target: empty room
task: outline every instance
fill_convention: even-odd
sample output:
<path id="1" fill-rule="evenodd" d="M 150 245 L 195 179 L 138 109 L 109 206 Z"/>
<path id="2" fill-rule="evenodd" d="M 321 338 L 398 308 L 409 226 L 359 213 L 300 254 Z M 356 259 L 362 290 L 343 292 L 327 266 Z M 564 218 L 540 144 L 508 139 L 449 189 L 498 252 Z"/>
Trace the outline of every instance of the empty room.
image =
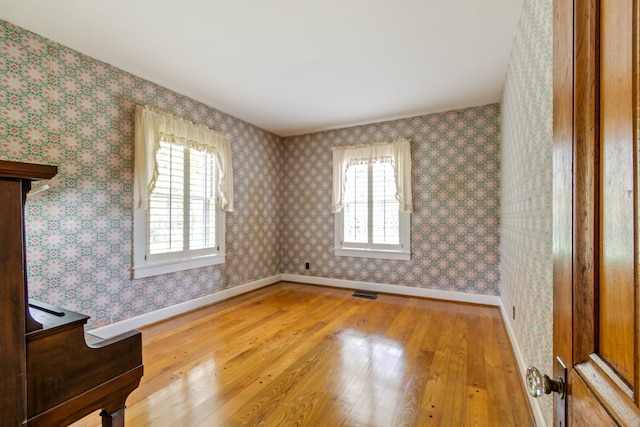
<path id="1" fill-rule="evenodd" d="M 640 1 L 495 0 L 301 1 L 72 1 L 0 0 L 0 317 L 0 426 L 463 426 L 632 425 L 640 419 L 640 384 L 638 282 L 638 145 L 640 141 Z"/>

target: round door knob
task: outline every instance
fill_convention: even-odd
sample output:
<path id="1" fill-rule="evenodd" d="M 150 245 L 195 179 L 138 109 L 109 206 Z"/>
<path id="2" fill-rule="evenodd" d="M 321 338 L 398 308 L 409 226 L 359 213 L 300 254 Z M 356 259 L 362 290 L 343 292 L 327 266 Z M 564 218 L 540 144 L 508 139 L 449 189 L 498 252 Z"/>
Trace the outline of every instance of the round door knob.
<path id="1" fill-rule="evenodd" d="M 555 392 L 559 393 L 561 398 L 564 399 L 566 392 L 566 388 L 564 380 L 561 376 L 556 380 L 552 380 L 546 375 L 542 375 L 536 367 L 529 366 L 526 373 L 526 378 L 527 388 L 529 392 L 533 397 L 538 398 L 542 396 L 542 394 L 550 394 L 551 392 Z"/>

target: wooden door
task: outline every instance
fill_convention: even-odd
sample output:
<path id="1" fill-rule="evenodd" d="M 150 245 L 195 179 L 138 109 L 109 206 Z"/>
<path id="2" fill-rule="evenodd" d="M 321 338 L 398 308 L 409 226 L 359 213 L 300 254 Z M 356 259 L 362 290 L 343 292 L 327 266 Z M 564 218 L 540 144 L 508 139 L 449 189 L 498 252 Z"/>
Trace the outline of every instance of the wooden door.
<path id="1" fill-rule="evenodd" d="M 557 393 L 554 398 L 555 425 L 595 426 L 602 425 L 640 425 L 640 389 L 639 352 L 640 336 L 638 278 L 639 268 L 638 152 L 640 120 L 639 107 L 640 96 L 638 25 L 640 0 L 554 0 L 554 105 L 553 198 L 554 308 L 554 377 L 565 376 L 567 383 L 567 395 L 564 399 Z"/>

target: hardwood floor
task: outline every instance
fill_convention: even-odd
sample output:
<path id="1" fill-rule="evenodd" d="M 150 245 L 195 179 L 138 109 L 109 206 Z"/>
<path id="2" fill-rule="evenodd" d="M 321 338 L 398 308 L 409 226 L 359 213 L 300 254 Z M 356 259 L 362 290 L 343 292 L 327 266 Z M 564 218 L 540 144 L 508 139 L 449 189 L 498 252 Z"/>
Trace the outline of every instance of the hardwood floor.
<path id="1" fill-rule="evenodd" d="M 498 308 L 382 294 L 375 300 L 356 298 L 347 290 L 282 282 L 143 329 L 143 357 L 145 373 L 140 386 L 127 400 L 126 426 L 442 426 L 530 426 L 534 423 L 507 334 Z M 101 425 L 97 412 L 76 423 L 75 427 Z"/>

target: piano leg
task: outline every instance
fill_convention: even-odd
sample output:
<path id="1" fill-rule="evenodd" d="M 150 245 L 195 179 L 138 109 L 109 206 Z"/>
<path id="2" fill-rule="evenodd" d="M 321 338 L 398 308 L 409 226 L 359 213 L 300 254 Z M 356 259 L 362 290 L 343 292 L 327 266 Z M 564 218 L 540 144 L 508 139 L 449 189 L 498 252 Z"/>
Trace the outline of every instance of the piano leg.
<path id="1" fill-rule="evenodd" d="M 124 415 L 126 406 L 123 407 L 116 411 L 112 413 L 107 412 L 106 410 L 102 410 L 100 414 L 102 418 L 102 427 L 124 427 Z"/>

